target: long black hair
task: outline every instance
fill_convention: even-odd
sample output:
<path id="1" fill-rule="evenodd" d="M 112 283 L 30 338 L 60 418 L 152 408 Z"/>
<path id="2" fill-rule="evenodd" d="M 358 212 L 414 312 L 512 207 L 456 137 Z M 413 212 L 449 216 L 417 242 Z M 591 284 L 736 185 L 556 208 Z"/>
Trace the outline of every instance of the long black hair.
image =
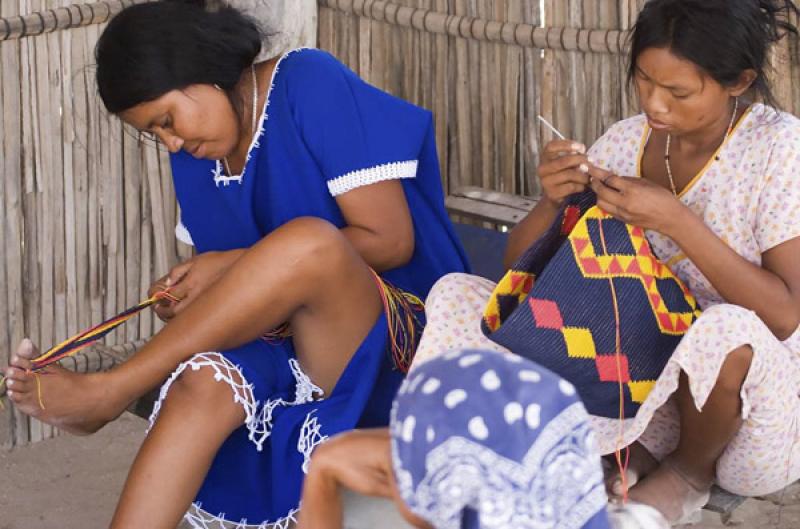
<path id="1" fill-rule="evenodd" d="M 674 54 L 693 63 L 723 86 L 735 86 L 744 70 L 753 70 L 758 75 L 751 88 L 755 95 L 768 105 L 776 107 L 776 102 L 768 77 L 771 67 L 769 59 L 770 47 L 788 33 L 798 35 L 797 27 L 791 22 L 793 16 L 800 15 L 797 7 L 792 0 L 650 0 L 644 6 L 632 31 L 628 72 L 628 84 L 632 85 L 636 72 L 638 57 L 648 48 L 667 48 Z"/>
<path id="2" fill-rule="evenodd" d="M 193 84 L 216 85 L 230 93 L 239 80 L 242 73 L 253 62 L 260 51 L 263 35 L 254 21 L 230 7 L 221 7 L 213 11 L 206 9 L 203 0 L 174 0 L 137 4 L 123 10 L 111 20 L 98 41 L 95 50 L 97 84 L 100 96 L 108 111 L 115 114 L 131 108 L 141 103 L 154 100 L 174 89 L 181 89 Z"/>

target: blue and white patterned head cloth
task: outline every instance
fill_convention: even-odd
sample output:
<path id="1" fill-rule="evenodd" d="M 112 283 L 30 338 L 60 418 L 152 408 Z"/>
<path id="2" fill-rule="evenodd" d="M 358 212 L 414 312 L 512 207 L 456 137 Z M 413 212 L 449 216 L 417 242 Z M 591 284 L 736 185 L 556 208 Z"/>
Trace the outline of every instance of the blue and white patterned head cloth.
<path id="1" fill-rule="evenodd" d="M 395 401 L 391 425 L 394 468 L 401 496 L 410 509 L 438 529 L 605 529 L 609 527 L 605 509 L 607 503 L 599 454 L 595 450 L 587 413 L 577 397 L 574 387 L 547 370 L 517 356 L 487 351 L 451 352 L 421 365 L 411 373 L 401 388 Z"/>

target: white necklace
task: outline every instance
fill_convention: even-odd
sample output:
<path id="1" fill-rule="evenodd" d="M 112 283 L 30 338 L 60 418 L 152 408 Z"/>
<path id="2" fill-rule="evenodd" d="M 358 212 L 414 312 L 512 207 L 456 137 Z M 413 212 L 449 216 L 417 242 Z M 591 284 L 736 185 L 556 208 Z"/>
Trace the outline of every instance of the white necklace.
<path id="1" fill-rule="evenodd" d="M 258 90 L 258 83 L 254 65 L 251 65 L 252 89 L 253 93 L 252 100 L 252 108 L 250 126 L 251 133 L 255 135 L 256 119 L 257 110 Z M 230 177 L 234 175 L 231 171 L 227 157 L 223 157 L 223 161 L 226 171 Z"/>
<path id="2" fill-rule="evenodd" d="M 664 156 L 666 169 L 672 191 L 675 196 L 678 196 L 678 192 L 674 180 L 671 168 L 670 159 L 671 136 L 669 133 L 666 141 L 665 154 Z M 728 140 L 733 129 L 738 111 L 739 102 L 737 97 L 735 101 L 733 113 L 725 135 L 723 138 L 721 145 L 724 145 Z M 717 156 L 716 161 L 720 160 Z"/>

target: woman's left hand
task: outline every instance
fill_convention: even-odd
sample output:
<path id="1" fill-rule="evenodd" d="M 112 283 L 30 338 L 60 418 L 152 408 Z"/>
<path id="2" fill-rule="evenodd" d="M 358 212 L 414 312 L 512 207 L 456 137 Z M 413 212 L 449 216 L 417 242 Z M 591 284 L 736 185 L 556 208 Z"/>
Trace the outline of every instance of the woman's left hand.
<path id="1" fill-rule="evenodd" d="M 162 321 L 168 322 L 184 309 L 195 299 L 228 270 L 232 264 L 242 256 L 245 250 L 240 249 L 220 252 L 208 252 L 199 254 L 184 262 L 173 267 L 168 274 L 154 283 L 148 291 L 148 296 L 152 296 L 156 293 L 169 288 L 171 294 L 180 300 L 178 301 L 163 300 L 154 306 L 155 312 Z"/>
<path id="2" fill-rule="evenodd" d="M 686 206 L 668 190 L 643 178 L 622 177 L 591 167 L 592 180 L 591 185 L 598 197 L 597 206 L 614 217 L 627 223 L 670 236 L 679 228 L 687 210 Z"/>

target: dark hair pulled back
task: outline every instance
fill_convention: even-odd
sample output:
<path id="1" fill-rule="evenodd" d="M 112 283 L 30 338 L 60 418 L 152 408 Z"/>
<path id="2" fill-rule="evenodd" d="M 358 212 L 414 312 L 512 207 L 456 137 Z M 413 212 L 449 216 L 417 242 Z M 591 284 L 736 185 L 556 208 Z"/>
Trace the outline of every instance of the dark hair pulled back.
<path id="1" fill-rule="evenodd" d="M 640 13 L 631 36 L 628 82 L 632 85 L 636 70 L 638 57 L 646 50 L 652 48 L 668 48 L 674 54 L 695 64 L 721 85 L 730 86 L 736 84 L 745 70 L 753 70 L 758 75 L 751 88 L 755 96 L 770 106 L 777 107 L 768 76 L 771 67 L 769 58 L 770 48 L 788 33 L 799 34 L 791 18 L 800 14 L 792 0 L 649 0 Z"/>
<path id="2" fill-rule="evenodd" d="M 109 113 L 118 113 L 141 103 L 154 100 L 172 90 L 181 89 L 193 84 L 217 85 L 227 91 L 231 91 L 239 80 L 243 70 L 252 64 L 261 49 L 262 34 L 254 21 L 231 7 L 220 7 L 212 11 L 207 9 L 203 0 L 180 1 L 172 0 L 137 4 L 123 10 L 111 20 L 99 39 L 95 50 L 97 83 L 100 96 Z"/>

